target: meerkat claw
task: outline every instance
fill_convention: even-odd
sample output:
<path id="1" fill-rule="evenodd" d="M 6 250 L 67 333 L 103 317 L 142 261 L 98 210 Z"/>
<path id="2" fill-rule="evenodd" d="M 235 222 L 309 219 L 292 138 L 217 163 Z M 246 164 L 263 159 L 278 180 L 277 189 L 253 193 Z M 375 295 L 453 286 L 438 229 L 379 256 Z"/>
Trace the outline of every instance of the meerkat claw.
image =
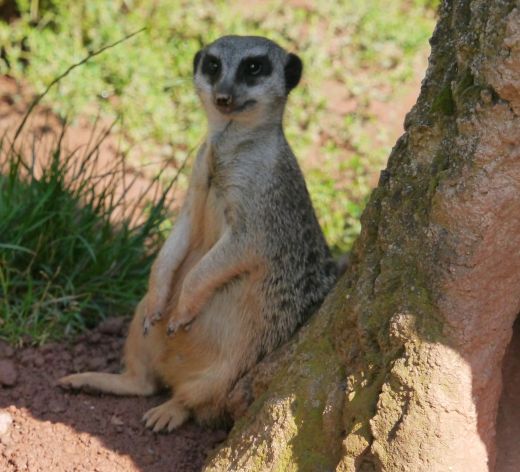
<path id="1" fill-rule="evenodd" d="M 156 311 L 150 316 L 146 316 L 143 321 L 143 335 L 147 335 L 151 327 L 153 327 L 158 321 L 162 319 L 162 312 L 160 311 Z"/>
<path id="2" fill-rule="evenodd" d="M 168 324 L 167 329 L 167 335 L 170 336 L 174 335 L 177 331 L 179 327 L 179 326 L 176 322 L 172 321 L 171 320 Z"/>
<path id="3" fill-rule="evenodd" d="M 162 319 L 162 313 L 161 311 L 157 311 L 150 317 L 151 321 L 151 324 L 152 326 L 157 322 Z"/>
<path id="4" fill-rule="evenodd" d="M 190 330 L 193 320 L 186 322 L 172 320 L 168 323 L 167 332 L 168 336 L 175 335 L 173 334 L 177 333 L 182 327 L 186 332 Z"/>
<path id="5" fill-rule="evenodd" d="M 143 335 L 146 336 L 151 326 L 151 322 L 149 318 L 147 317 L 146 316 L 143 320 L 142 329 L 143 327 Z"/>

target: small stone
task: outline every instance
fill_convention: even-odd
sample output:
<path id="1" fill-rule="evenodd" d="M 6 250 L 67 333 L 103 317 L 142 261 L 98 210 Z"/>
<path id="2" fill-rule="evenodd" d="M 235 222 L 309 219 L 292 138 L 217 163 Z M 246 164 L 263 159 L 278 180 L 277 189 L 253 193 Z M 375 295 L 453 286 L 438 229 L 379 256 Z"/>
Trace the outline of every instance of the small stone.
<path id="1" fill-rule="evenodd" d="M 9 345 L 6 341 L 0 340 L 0 358 L 9 358 L 13 356 L 14 355 L 14 351 L 13 347 Z"/>
<path id="2" fill-rule="evenodd" d="M 39 350 L 45 354 L 47 354 L 52 353 L 58 349 L 59 349 L 59 345 L 57 343 L 53 342 L 50 342 L 40 347 L 42 348 Z"/>
<path id="3" fill-rule="evenodd" d="M 227 438 L 228 434 L 225 430 L 220 429 L 213 432 L 213 442 L 215 443 L 219 443 L 223 441 Z"/>
<path id="4" fill-rule="evenodd" d="M 110 420 L 110 423 L 115 426 L 123 426 L 124 424 L 123 420 L 116 415 L 113 415 Z"/>
<path id="5" fill-rule="evenodd" d="M 7 387 L 13 387 L 17 382 L 18 376 L 18 372 L 15 365 L 13 361 L 6 359 L 0 361 L 0 384 Z"/>
<path id="6" fill-rule="evenodd" d="M 72 370 L 75 372 L 81 372 L 87 370 L 88 370 L 87 363 L 89 359 L 87 356 L 82 355 L 82 356 L 75 357 L 72 362 Z"/>
<path id="7" fill-rule="evenodd" d="M 35 358 L 35 354 L 33 350 L 34 349 L 29 348 L 24 350 L 21 354 L 19 358 L 22 365 L 30 367 L 31 365 L 32 367 Z"/>
<path id="8" fill-rule="evenodd" d="M 82 343 L 78 343 L 74 348 L 73 351 L 75 356 L 83 354 L 86 350 L 86 346 Z"/>
<path id="9" fill-rule="evenodd" d="M 8 413 L 8 412 L 0 410 L 0 436 L 1 436 L 5 435 L 8 431 L 13 421 L 12 415 Z"/>
<path id="10" fill-rule="evenodd" d="M 119 348 L 115 351 L 117 352 L 111 352 L 107 353 L 106 358 L 107 362 L 109 362 L 116 361 L 120 359 L 121 355 L 119 351 L 120 350 Z"/>
<path id="11" fill-rule="evenodd" d="M 152 452 L 144 452 L 142 455 L 142 457 L 140 457 L 145 465 L 149 466 L 157 462 L 157 458 L 155 454 Z"/>
<path id="12" fill-rule="evenodd" d="M 88 359 L 86 363 L 86 368 L 89 370 L 93 370 L 95 371 L 103 369 L 106 365 L 106 359 L 103 357 L 94 357 L 89 359 Z"/>
<path id="13" fill-rule="evenodd" d="M 125 321 L 124 317 L 117 317 L 115 318 L 110 318 L 106 319 L 99 324 L 98 329 L 101 333 L 109 335 L 121 335 L 124 327 Z"/>
<path id="14" fill-rule="evenodd" d="M 59 400 L 51 400 L 48 405 L 48 410 L 53 413 L 60 413 L 64 412 L 67 408 L 67 405 L 63 402 Z"/>
<path id="15" fill-rule="evenodd" d="M 95 332 L 91 334 L 88 339 L 88 343 L 92 345 L 98 344 L 101 340 L 101 334 Z"/>

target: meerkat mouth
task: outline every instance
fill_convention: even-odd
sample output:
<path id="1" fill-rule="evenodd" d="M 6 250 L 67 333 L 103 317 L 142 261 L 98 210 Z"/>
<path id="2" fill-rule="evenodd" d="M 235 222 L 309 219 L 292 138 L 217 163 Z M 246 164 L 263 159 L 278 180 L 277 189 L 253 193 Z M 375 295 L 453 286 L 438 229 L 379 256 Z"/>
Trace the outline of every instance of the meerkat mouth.
<path id="1" fill-rule="evenodd" d="M 256 100 L 251 99 L 246 101 L 242 104 L 237 106 L 231 105 L 226 106 L 222 105 L 220 106 L 216 105 L 216 108 L 223 114 L 228 115 L 242 112 L 256 104 Z"/>

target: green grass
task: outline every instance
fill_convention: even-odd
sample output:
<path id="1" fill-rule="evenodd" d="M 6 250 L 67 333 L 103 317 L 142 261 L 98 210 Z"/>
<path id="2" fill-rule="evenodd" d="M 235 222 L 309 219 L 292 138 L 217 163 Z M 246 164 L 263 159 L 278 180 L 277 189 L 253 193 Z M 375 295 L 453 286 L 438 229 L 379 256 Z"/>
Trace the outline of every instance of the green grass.
<path id="1" fill-rule="evenodd" d="M 0 176 L 0 337 L 16 342 L 27 336 L 35 343 L 77 332 L 94 324 L 108 315 L 131 313 L 136 303 L 146 290 L 146 281 L 152 260 L 162 241 L 160 228 L 166 217 L 164 192 L 148 203 L 144 203 L 144 194 L 130 208 L 124 194 L 117 191 L 117 184 L 126 177 L 123 163 L 120 159 L 104 176 L 94 174 L 100 142 L 95 143 L 87 151 L 65 154 L 59 139 L 50 155 L 45 157 L 46 162 L 29 160 L 3 143 L 0 152 L 3 172 Z"/>

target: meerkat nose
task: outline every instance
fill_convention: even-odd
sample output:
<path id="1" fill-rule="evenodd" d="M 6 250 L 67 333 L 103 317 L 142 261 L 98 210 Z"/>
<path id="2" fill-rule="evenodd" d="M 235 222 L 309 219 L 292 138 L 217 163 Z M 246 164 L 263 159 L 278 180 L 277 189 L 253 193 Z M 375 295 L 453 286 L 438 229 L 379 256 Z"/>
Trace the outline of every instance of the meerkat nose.
<path id="1" fill-rule="evenodd" d="M 233 100 L 232 95 L 228 94 L 220 93 L 216 95 L 215 100 L 217 106 L 229 106 L 231 105 Z"/>

